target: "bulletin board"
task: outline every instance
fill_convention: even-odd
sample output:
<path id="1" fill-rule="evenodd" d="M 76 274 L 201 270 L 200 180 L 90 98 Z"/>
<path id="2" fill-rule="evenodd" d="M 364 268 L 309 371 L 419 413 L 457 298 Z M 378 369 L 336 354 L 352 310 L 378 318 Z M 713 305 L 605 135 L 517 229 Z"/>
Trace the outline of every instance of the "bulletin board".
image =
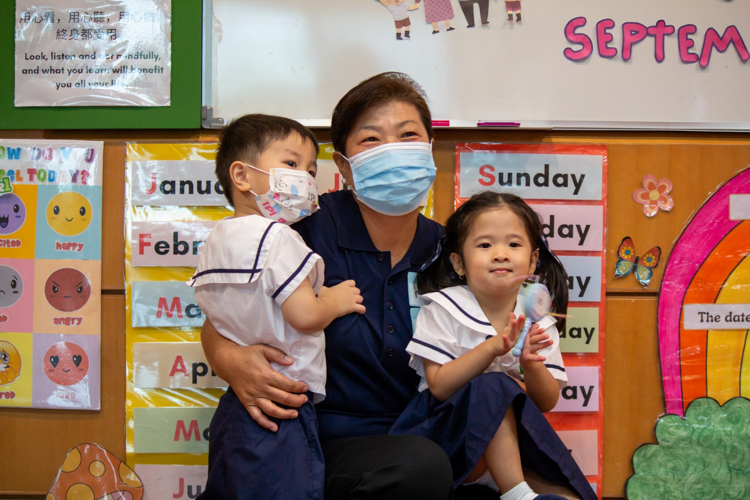
<path id="1" fill-rule="evenodd" d="M 127 376 L 126 445 L 127 461 L 141 477 L 148 492 L 181 477 L 188 492 L 197 490 L 205 484 L 207 472 L 208 428 L 219 399 L 228 385 L 211 370 L 200 343 L 200 330 L 206 318 L 194 299 L 194 289 L 188 285 L 198 263 L 200 248 L 217 221 L 233 214 L 214 173 L 217 143 L 129 143 L 126 147 L 125 219 L 126 249 L 126 354 Z M 344 188 L 342 180 L 333 160 L 333 147 L 325 143 L 320 145 L 316 182 L 320 194 Z M 421 211 L 429 215 L 434 208 L 430 195 Z"/>
<path id="2" fill-rule="evenodd" d="M 0 90 L 0 129 L 125 129 L 152 128 L 187 129 L 200 127 L 201 113 L 200 105 L 201 82 L 200 68 L 194 63 L 201 58 L 202 0 L 181 0 L 172 2 L 172 44 L 171 105 L 164 107 L 40 107 L 14 108 L 14 53 L 15 1 L 0 2 Z"/>
<path id="3" fill-rule="evenodd" d="M 258 0 L 207 0 L 214 12 L 207 8 L 204 48 L 204 105 L 211 108 L 213 117 L 203 124 L 216 127 L 248 112 L 262 112 L 295 118 L 309 126 L 328 126 L 335 103 L 355 84 L 382 71 L 405 71 L 422 86 L 430 98 L 434 125 L 454 127 L 498 126 L 502 127 L 709 130 L 750 130 L 750 102 L 742 96 L 750 84 L 746 39 L 750 41 L 750 3 L 694 0 L 635 0 L 556 2 L 549 0 L 522 1 L 521 16 L 508 20 L 503 0 L 426 0 L 407 13 L 410 26 L 408 40 L 402 27 L 397 40 L 395 16 L 377 0 L 340 1 Z M 483 3 L 489 11 L 484 25 L 481 12 Z"/>

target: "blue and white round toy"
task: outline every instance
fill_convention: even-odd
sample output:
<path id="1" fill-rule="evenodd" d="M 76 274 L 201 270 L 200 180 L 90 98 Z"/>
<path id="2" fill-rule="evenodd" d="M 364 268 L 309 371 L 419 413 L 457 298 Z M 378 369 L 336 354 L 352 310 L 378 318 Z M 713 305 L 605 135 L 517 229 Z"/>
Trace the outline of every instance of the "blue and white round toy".
<path id="1" fill-rule="evenodd" d="M 512 353 L 515 357 L 519 357 L 522 352 L 526 337 L 533 323 L 537 322 L 550 313 L 552 303 L 552 299 L 546 285 L 539 283 L 532 283 L 521 287 L 520 294 L 523 301 L 523 313 L 526 318 L 523 329 L 520 334 L 514 347 Z"/>

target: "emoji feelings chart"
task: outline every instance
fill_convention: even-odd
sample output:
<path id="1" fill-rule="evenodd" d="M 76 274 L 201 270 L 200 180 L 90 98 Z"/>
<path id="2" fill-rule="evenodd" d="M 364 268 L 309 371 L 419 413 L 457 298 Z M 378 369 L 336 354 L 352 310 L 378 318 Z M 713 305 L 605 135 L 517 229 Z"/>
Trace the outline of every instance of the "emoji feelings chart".
<path id="1" fill-rule="evenodd" d="M 101 315 L 101 250 L 102 142 L 91 142 L 1 140 L 0 145 L 0 406 L 75 409 L 100 409 L 99 374 Z"/>

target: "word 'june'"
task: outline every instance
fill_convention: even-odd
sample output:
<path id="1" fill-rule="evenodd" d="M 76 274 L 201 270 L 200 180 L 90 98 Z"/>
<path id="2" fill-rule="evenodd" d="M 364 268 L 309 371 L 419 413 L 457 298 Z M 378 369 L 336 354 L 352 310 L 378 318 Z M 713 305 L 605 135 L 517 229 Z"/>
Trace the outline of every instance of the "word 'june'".
<path id="1" fill-rule="evenodd" d="M 638 22 L 626 22 L 622 24 L 622 39 L 621 52 L 623 61 L 631 60 L 633 47 L 649 36 L 654 38 L 654 57 L 660 64 L 665 58 L 665 38 L 677 32 L 678 51 L 681 61 L 686 64 L 698 63 L 703 69 L 709 65 L 713 48 L 724 53 L 732 44 L 743 63 L 749 60 L 750 54 L 736 26 L 730 26 L 725 29 L 724 34 L 720 36 L 715 28 L 708 28 L 705 33 L 700 55 L 691 51 L 696 42 L 690 37 L 698 31 L 694 24 L 683 25 L 677 31 L 674 26 L 666 24 L 662 19 L 654 25 L 648 27 Z M 584 60 L 591 56 L 594 51 L 594 46 L 591 39 L 588 35 L 576 31 L 586 25 L 587 21 L 585 17 L 577 17 L 568 22 L 565 28 L 565 37 L 571 43 L 581 47 L 575 50 L 569 47 L 563 51 L 566 58 L 574 62 Z M 596 47 L 601 58 L 613 58 L 618 54 L 618 50 L 610 45 L 614 38 L 609 31 L 615 27 L 615 22 L 611 19 L 603 19 L 596 24 Z"/>
<path id="2" fill-rule="evenodd" d="M 550 182 L 554 187 L 561 188 L 569 188 L 569 182 L 572 182 L 574 189 L 573 195 L 578 195 L 586 174 L 581 174 L 579 178 L 575 174 L 559 173 L 555 174 L 550 178 L 550 165 L 545 163 L 543 171 L 533 175 L 528 172 L 516 172 L 515 186 L 522 187 L 520 186 L 530 187 L 532 182 L 537 187 L 550 187 Z M 484 165 L 479 168 L 479 175 L 482 177 L 478 179 L 479 184 L 486 186 L 491 186 L 495 184 L 502 186 L 513 186 L 513 172 L 497 172 L 497 178 L 495 175 L 496 169 L 491 165 Z"/>

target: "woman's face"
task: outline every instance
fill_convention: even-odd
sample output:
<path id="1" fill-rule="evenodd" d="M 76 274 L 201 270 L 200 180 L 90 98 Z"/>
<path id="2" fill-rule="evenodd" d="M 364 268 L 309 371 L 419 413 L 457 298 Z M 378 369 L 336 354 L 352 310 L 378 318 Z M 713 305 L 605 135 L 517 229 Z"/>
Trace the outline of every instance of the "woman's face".
<path id="1" fill-rule="evenodd" d="M 381 106 L 375 107 L 368 110 L 358 119 L 347 139 L 344 155 L 350 158 L 366 150 L 386 143 L 401 142 L 430 142 L 427 131 L 422 122 L 417 108 L 412 104 L 401 102 L 391 102 Z M 340 171 L 348 185 L 353 185 L 351 170 L 349 163 L 338 155 L 334 156 Z"/>

